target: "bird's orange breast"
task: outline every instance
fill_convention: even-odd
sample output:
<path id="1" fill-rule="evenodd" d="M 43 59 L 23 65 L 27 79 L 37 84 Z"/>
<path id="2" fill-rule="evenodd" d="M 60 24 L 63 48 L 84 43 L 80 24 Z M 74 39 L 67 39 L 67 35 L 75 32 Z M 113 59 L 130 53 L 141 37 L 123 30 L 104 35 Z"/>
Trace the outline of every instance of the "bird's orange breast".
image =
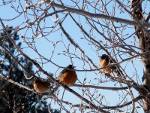
<path id="1" fill-rule="evenodd" d="M 75 81 L 76 83 L 77 77 L 76 72 L 75 71 L 71 71 L 69 70 L 65 72 L 58 77 L 59 82 L 60 82 L 66 85 L 70 86 L 74 85 Z"/>
<path id="2" fill-rule="evenodd" d="M 109 63 L 109 61 L 104 60 L 100 60 L 100 66 L 101 68 L 106 67 Z"/>
<path id="3" fill-rule="evenodd" d="M 108 67 L 109 61 L 107 61 L 104 59 L 105 60 L 100 60 L 100 65 L 99 63 L 100 67 L 101 68 L 103 68 L 101 70 L 102 72 L 110 74 L 112 71 L 112 69 L 110 67 L 109 65 Z"/>

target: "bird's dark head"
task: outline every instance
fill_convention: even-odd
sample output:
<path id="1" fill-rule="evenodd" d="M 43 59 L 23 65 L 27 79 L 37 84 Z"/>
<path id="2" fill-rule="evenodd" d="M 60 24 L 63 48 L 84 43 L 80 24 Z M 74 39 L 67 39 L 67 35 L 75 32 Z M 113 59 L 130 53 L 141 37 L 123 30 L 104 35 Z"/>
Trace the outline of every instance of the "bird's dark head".
<path id="1" fill-rule="evenodd" d="M 74 69 L 74 66 L 72 65 L 68 65 L 67 68 L 70 69 Z"/>
<path id="2" fill-rule="evenodd" d="M 103 55 L 99 58 L 104 59 L 105 59 L 109 60 L 109 56 L 105 54 L 101 54 Z"/>

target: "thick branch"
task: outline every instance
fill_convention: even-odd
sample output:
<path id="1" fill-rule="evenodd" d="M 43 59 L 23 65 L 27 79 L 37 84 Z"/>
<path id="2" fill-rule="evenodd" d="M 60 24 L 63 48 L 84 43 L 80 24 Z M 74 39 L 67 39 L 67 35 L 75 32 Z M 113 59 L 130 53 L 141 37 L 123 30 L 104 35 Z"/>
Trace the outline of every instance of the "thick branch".
<path id="1" fill-rule="evenodd" d="M 106 19 L 112 21 L 123 23 L 131 25 L 134 25 L 139 24 L 137 22 L 133 21 L 120 18 L 106 15 L 104 14 L 100 14 L 92 13 L 82 10 L 74 8 L 73 8 L 59 4 L 58 4 L 54 2 L 50 2 L 50 5 L 54 7 L 61 8 L 59 9 L 64 9 L 68 12 L 76 13 L 77 14 L 91 18 L 97 18 Z M 148 23 L 144 23 L 143 26 L 145 26 L 150 27 L 150 24 Z"/>
<path id="2" fill-rule="evenodd" d="M 33 89 L 31 89 L 28 87 L 21 84 L 10 79 L 8 79 L 4 77 L 1 76 L 0 79 L 7 81 L 10 83 L 11 83 L 17 86 L 27 90 L 35 93 Z"/>

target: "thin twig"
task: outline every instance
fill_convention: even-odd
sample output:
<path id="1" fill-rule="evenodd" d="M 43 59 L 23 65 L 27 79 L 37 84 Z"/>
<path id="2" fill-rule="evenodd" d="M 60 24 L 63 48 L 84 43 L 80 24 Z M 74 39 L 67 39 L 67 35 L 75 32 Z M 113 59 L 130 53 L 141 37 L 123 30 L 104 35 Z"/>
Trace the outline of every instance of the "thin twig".
<path id="1" fill-rule="evenodd" d="M 130 86 L 124 87 L 107 87 L 101 86 L 87 85 L 75 84 L 74 86 L 76 87 L 89 88 L 101 89 L 106 90 L 111 90 L 115 91 L 128 89 L 129 87 Z"/>

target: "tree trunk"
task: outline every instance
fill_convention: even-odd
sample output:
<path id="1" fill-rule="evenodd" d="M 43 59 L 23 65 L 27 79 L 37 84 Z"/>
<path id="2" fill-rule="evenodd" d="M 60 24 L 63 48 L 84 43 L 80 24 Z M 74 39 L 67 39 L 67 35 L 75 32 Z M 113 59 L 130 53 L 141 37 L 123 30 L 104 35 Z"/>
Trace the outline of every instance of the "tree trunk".
<path id="1" fill-rule="evenodd" d="M 132 7 L 132 15 L 135 22 L 137 22 L 137 25 L 136 23 L 135 28 L 136 34 L 139 40 L 140 43 L 141 53 L 142 51 L 141 56 L 144 64 L 145 70 L 144 68 L 143 80 L 144 78 L 144 83 L 143 85 L 145 89 L 143 93 L 143 91 L 139 92 L 142 96 L 144 96 L 143 100 L 144 104 L 144 109 L 145 113 L 150 113 L 150 95 L 147 94 L 150 92 L 150 52 L 149 54 L 150 48 L 150 33 L 148 32 L 148 28 L 146 28 L 146 27 L 142 25 L 147 22 L 145 18 L 143 17 L 142 10 L 142 0 L 132 0 L 131 9 Z"/>

